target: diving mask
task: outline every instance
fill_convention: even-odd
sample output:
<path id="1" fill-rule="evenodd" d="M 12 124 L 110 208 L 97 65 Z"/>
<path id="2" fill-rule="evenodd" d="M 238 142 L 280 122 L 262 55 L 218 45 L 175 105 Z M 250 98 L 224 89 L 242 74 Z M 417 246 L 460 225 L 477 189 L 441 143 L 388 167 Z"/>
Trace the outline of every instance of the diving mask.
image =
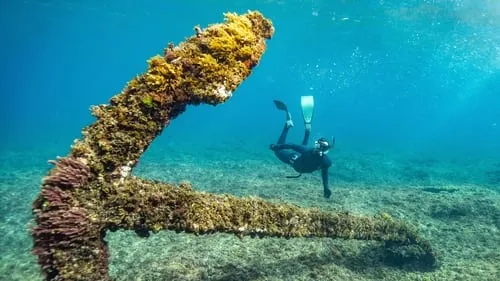
<path id="1" fill-rule="evenodd" d="M 325 138 L 321 138 L 317 140 L 316 140 L 314 144 L 315 150 L 317 150 L 321 156 L 328 153 L 329 151 L 330 145 L 327 139 Z"/>

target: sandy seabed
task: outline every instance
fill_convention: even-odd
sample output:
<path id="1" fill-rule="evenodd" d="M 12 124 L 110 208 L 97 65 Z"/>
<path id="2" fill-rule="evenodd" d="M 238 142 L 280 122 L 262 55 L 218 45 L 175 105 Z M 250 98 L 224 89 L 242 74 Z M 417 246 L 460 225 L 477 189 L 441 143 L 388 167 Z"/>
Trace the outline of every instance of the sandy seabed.
<path id="1" fill-rule="evenodd" d="M 184 180 L 191 181 L 196 189 L 216 193 L 227 193 L 239 196 L 257 196 L 273 202 L 287 202 L 306 207 L 315 207 L 327 210 L 346 210 L 354 214 L 372 215 L 382 211 L 416 225 L 424 237 L 430 241 L 438 253 L 439 267 L 429 273 L 384 265 L 380 259 L 380 242 L 319 238 L 280 239 L 276 238 L 253 239 L 245 237 L 241 239 L 229 234 L 216 234 L 201 236 L 166 231 L 141 239 L 132 232 L 120 231 L 107 234 L 110 250 L 110 273 L 116 281 L 141 280 L 352 280 L 500 280 L 500 162 L 494 159 L 481 161 L 447 160 L 387 153 L 355 153 L 339 150 L 331 155 L 334 161 L 330 174 L 333 197 L 327 200 L 323 198 L 319 173 L 304 175 L 297 179 L 286 179 L 286 175 L 294 175 L 294 171 L 278 162 L 269 151 L 231 150 L 226 146 L 213 146 L 199 151 L 190 149 L 188 153 L 180 147 L 172 148 L 167 152 L 156 147 L 144 155 L 134 174 L 142 177 L 177 183 Z M 39 191 L 41 179 L 50 167 L 45 161 L 65 152 L 37 151 L 7 152 L 0 154 L 0 238 L 0 250 L 0 280 L 42 280 L 35 257 L 30 253 L 32 243 L 29 230 L 32 225 L 31 202 Z"/>

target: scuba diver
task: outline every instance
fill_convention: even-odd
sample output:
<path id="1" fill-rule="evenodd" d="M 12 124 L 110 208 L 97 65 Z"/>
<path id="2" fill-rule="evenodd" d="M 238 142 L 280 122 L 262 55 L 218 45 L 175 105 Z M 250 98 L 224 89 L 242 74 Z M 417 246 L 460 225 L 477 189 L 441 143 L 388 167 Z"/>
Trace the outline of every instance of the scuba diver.
<path id="1" fill-rule="evenodd" d="M 311 173 L 317 170 L 321 170 L 324 195 L 325 198 L 330 198 L 331 191 L 328 185 L 328 170 L 332 163 L 329 157 L 326 155 L 333 146 L 335 141 L 334 137 L 331 144 L 327 139 L 323 137 L 316 140 L 312 148 L 307 146 L 311 130 L 311 123 L 313 115 L 314 103 L 313 96 L 301 96 L 301 105 L 305 128 L 305 134 L 301 145 L 296 144 L 286 143 L 286 140 L 289 129 L 294 126 L 290 113 L 285 103 L 274 99 L 276 108 L 286 113 L 286 122 L 279 138 L 276 144 L 271 144 L 270 148 L 280 160 L 294 168 L 299 174 L 296 176 L 287 176 L 287 178 L 296 178 L 300 177 L 302 173 Z"/>

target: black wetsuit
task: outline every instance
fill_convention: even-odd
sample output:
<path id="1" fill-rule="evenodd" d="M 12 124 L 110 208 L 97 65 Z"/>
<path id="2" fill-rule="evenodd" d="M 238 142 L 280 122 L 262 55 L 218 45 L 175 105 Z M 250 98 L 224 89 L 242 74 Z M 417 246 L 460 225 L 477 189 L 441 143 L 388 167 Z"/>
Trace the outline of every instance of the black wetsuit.
<path id="1" fill-rule="evenodd" d="M 270 147 L 274 151 L 276 156 L 283 162 L 290 165 L 299 173 L 311 173 L 317 170 L 321 170 L 324 193 L 324 197 L 328 198 L 332 195 L 328 185 L 328 169 L 333 163 L 327 155 L 321 155 L 313 148 L 307 147 L 310 131 L 306 130 L 302 144 L 303 145 L 289 144 L 285 143 L 289 128 L 286 123 L 276 145 L 275 144 Z"/>

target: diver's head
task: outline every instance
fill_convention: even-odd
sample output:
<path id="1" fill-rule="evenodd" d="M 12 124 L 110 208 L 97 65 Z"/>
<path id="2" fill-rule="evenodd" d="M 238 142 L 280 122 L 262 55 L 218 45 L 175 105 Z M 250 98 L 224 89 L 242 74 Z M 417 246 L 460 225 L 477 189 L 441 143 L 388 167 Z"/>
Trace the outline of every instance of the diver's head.
<path id="1" fill-rule="evenodd" d="M 328 153 L 330 148 L 331 148 L 331 145 L 326 138 L 322 137 L 323 138 L 320 138 L 314 142 L 314 147 L 316 152 L 319 153 L 320 156 L 322 156 Z"/>

